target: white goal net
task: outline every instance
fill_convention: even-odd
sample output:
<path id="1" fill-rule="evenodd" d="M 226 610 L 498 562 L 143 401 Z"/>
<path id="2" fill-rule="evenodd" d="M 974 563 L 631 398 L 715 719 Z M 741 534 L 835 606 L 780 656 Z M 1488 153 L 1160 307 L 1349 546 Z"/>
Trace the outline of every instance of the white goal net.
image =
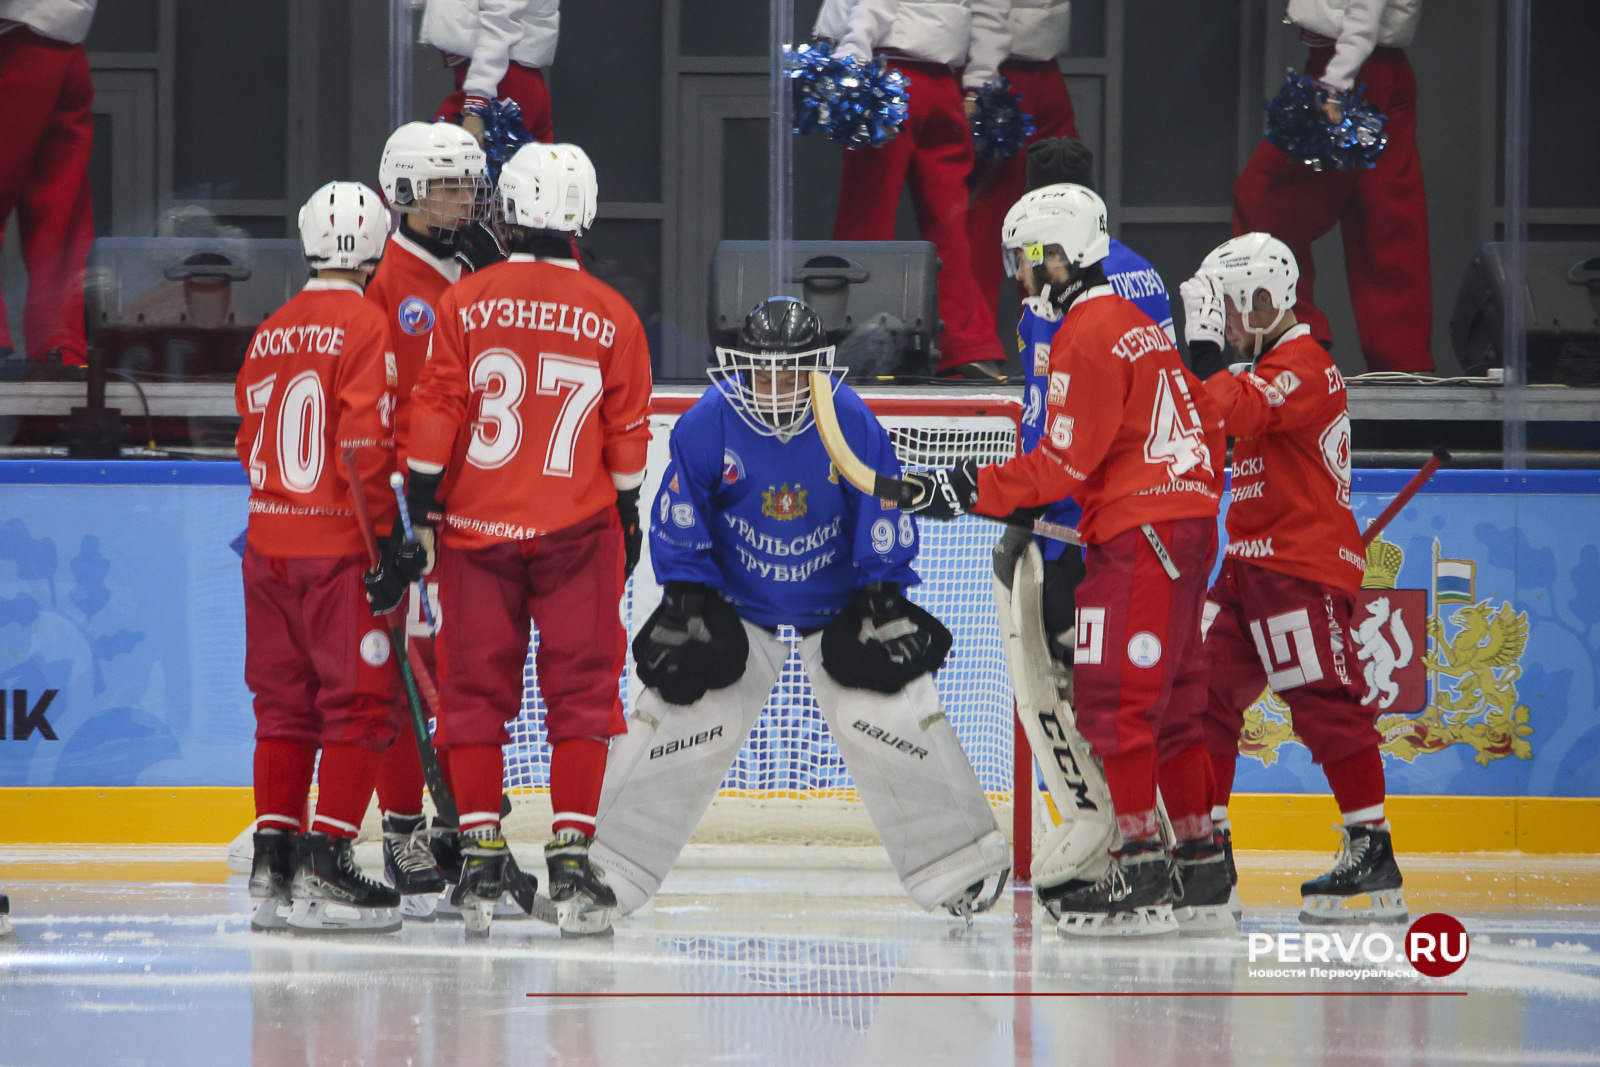
<path id="1" fill-rule="evenodd" d="M 787 627 L 778 630 L 792 652 L 750 738 L 740 751 L 696 839 L 701 842 L 870 843 L 876 840 L 850 777 L 813 698 L 798 652 L 798 635 Z M 997 535 L 994 523 L 968 516 L 953 523 L 921 523 L 921 550 L 915 566 L 923 581 L 909 596 L 945 623 L 954 636 L 954 646 L 936 681 L 944 709 L 1008 835 L 1013 791 L 1013 699 L 992 600 L 990 549 Z M 989 464 L 1016 454 L 1018 404 L 1007 397 L 966 397 L 947 399 L 899 391 L 866 397 L 893 439 L 903 466 L 944 466 L 966 456 Z M 544 709 L 529 649 L 522 714 L 511 725 L 512 742 L 506 748 L 506 785 L 514 794 L 548 791 L 549 749 L 544 742 Z M 679 413 L 699 394 L 657 393 L 647 482 L 640 499 L 652 500 L 667 459 L 667 439 Z M 622 608 L 630 639 L 659 602 L 661 592 L 654 579 L 647 551 L 635 572 Z M 629 658 L 629 673 L 621 681 L 625 707 L 639 687 Z"/>

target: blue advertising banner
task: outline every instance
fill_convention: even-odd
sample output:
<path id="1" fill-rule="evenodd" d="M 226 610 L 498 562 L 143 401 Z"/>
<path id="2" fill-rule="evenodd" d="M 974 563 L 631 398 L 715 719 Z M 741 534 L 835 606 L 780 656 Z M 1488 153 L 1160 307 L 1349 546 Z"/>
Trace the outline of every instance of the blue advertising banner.
<path id="1" fill-rule="evenodd" d="M 0 786 L 238 786 L 250 784 L 253 720 L 243 677 L 244 635 L 240 562 L 248 492 L 242 470 L 230 463 L 0 461 Z M 1378 717 L 1392 794 L 1600 797 L 1600 714 L 1596 686 L 1600 653 L 1600 476 L 1593 472 L 1443 471 L 1391 524 L 1369 554 L 1368 584 L 1355 620 L 1355 670 Z M 1325 780 L 1293 733 L 1286 706 L 1266 698 L 1249 711 L 1236 787 L 1241 792 L 1326 792 Z M 1363 527 L 1379 513 L 1412 472 L 1357 471 L 1351 500 Z"/>

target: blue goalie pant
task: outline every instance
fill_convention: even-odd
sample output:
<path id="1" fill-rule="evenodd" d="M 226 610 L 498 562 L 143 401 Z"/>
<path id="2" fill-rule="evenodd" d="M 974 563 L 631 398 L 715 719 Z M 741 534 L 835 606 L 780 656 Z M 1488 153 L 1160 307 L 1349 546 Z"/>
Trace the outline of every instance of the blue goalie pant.
<path id="1" fill-rule="evenodd" d="M 942 710 L 932 678 L 925 674 L 892 695 L 838 686 L 822 667 L 820 631 L 801 641 L 801 656 L 816 700 L 907 894 L 924 910 L 950 907 L 967 896 L 967 888 L 994 878 L 996 893 L 1010 865 L 1009 849 L 978 780 Z M 744 621 L 751 649 L 742 679 L 687 706 L 666 704 L 653 689 L 642 694 L 629 721 L 629 732 L 611 749 L 590 860 L 604 870 L 624 916 L 644 905 L 655 894 L 710 805 L 744 741 L 753 728 L 787 658 L 789 647 L 769 632 Z"/>

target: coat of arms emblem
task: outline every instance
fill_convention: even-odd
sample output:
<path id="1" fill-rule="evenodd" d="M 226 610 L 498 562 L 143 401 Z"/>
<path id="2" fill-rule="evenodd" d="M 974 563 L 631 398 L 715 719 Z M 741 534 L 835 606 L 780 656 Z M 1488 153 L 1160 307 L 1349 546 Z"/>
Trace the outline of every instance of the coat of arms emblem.
<path id="1" fill-rule="evenodd" d="M 805 515 L 807 509 L 806 500 L 807 492 L 798 482 L 792 487 L 786 482 L 775 488 L 771 486 L 763 493 L 762 514 L 775 519 L 788 520 Z"/>

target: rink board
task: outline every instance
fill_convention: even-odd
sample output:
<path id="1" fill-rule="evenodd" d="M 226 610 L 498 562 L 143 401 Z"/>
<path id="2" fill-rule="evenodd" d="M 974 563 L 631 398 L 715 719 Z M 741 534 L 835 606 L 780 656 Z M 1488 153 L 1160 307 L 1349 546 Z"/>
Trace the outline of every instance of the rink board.
<path id="1" fill-rule="evenodd" d="M 244 643 L 240 566 L 247 491 L 242 470 L 231 463 L 0 461 L 0 774 L 5 807 L 52 787 L 76 787 L 131 798 L 123 789 L 160 790 L 158 807 L 218 791 L 231 807 L 250 782 L 253 722 L 242 678 Z M 1482 798 L 1467 810 L 1518 810 L 1517 800 L 1600 798 L 1600 720 L 1596 689 L 1600 645 L 1600 473 L 1444 471 L 1400 514 L 1387 532 L 1398 590 L 1424 590 L 1434 636 L 1416 644 L 1412 657 L 1443 656 L 1449 675 L 1430 669 L 1424 710 L 1382 713 L 1391 794 L 1436 800 Z M 1281 714 L 1260 706 L 1253 715 L 1236 786 L 1242 794 L 1323 794 L 1326 785 Z M 1410 475 L 1403 471 L 1359 471 L 1351 502 L 1364 526 Z M 1500 826 L 1524 846 L 1537 804 Z M 32 802 L 20 807 L 43 820 L 51 817 Z"/>

